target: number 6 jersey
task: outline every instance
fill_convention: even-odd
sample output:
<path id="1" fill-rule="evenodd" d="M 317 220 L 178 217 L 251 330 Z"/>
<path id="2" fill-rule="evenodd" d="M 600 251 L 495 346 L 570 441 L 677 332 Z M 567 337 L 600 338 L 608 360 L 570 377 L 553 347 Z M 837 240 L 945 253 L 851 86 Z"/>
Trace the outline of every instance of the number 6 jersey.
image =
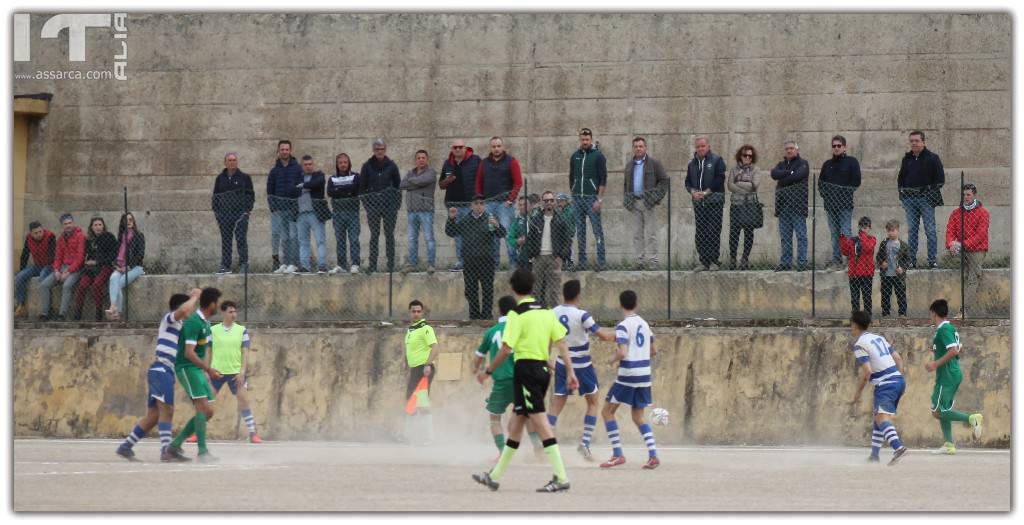
<path id="1" fill-rule="evenodd" d="M 616 327 L 616 342 L 620 345 L 624 344 L 628 345 L 628 350 L 625 358 L 620 361 L 616 379 L 616 383 L 631 387 L 651 387 L 651 345 L 653 341 L 653 335 L 647 322 L 638 315 L 634 314 L 622 320 Z"/>

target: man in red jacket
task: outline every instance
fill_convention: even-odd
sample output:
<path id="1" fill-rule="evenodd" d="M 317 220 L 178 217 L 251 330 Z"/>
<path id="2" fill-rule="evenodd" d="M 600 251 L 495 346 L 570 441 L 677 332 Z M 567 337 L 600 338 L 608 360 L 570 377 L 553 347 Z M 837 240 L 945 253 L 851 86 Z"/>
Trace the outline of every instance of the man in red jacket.
<path id="1" fill-rule="evenodd" d="M 42 227 L 41 222 L 34 221 L 29 224 L 29 232 L 26 236 L 21 256 L 19 272 L 15 275 L 15 317 L 24 317 L 26 313 L 27 291 L 28 283 L 31 278 L 38 276 L 41 280 L 46 278 L 50 274 L 55 251 L 55 236 L 52 232 Z"/>
<path id="2" fill-rule="evenodd" d="M 966 184 L 962 187 L 963 204 L 952 212 L 947 224 L 945 245 L 952 255 L 959 256 L 961 249 L 964 253 L 964 305 L 961 305 L 961 316 L 968 307 L 974 310 L 975 315 L 983 314 L 983 308 L 976 303 L 976 296 L 983 277 L 982 268 L 989 246 L 989 232 L 990 216 L 988 211 L 977 198 L 976 185 Z M 963 223 L 963 231 L 961 231 L 961 215 Z"/>
<path id="3" fill-rule="evenodd" d="M 60 321 L 64 320 L 73 295 L 74 288 L 79 279 L 85 256 L 85 237 L 80 227 L 77 226 L 71 214 L 65 214 L 61 216 L 62 233 L 56 241 L 56 252 L 52 264 L 53 273 L 40 282 L 40 320 L 45 321 L 50 319 L 50 310 L 51 288 L 58 283 L 62 283 L 62 298 L 59 312 L 55 319 Z"/>
<path id="4" fill-rule="evenodd" d="M 873 256 L 877 240 L 874 236 L 870 235 L 871 221 L 869 217 L 861 217 L 858 224 L 859 228 L 858 236 L 854 238 L 847 237 L 840 232 L 839 241 L 841 254 L 848 258 L 848 272 L 851 295 L 851 305 L 854 313 L 860 310 L 861 297 L 863 298 L 864 310 L 870 316 L 872 311 L 872 291 L 873 277 L 875 269 Z"/>

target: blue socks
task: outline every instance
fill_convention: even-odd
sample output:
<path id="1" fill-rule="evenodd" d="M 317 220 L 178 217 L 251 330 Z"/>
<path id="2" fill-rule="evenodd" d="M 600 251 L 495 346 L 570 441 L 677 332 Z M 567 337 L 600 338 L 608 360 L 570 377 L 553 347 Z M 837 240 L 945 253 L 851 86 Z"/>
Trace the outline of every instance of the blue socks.
<path id="1" fill-rule="evenodd" d="M 609 440 L 613 448 L 613 456 L 622 458 L 623 454 L 620 441 L 619 429 L 616 421 L 613 419 L 605 422 L 606 430 L 608 434 Z"/>
<path id="2" fill-rule="evenodd" d="M 873 431 L 871 443 L 871 457 L 877 458 L 879 455 L 881 447 L 883 443 L 883 437 L 882 432 L 879 427 L 877 423 L 873 423 Z"/>
<path id="3" fill-rule="evenodd" d="M 895 426 L 889 421 L 883 421 L 879 426 L 879 428 L 882 433 L 884 439 L 889 443 L 890 447 L 894 450 L 901 448 L 902 444 L 898 436 Z"/>
<path id="4" fill-rule="evenodd" d="M 643 438 L 648 449 L 650 459 L 658 456 L 657 455 L 654 436 L 653 437 L 653 432 L 649 424 L 645 423 L 637 426 Z"/>
<path id="5" fill-rule="evenodd" d="M 255 434 L 256 432 L 254 418 L 251 409 L 245 409 L 241 411 L 241 415 L 245 422 L 248 430 L 249 434 Z"/>
<path id="6" fill-rule="evenodd" d="M 145 437 L 145 433 L 141 427 L 137 424 L 132 431 L 125 439 L 121 446 L 123 448 L 130 449 L 139 441 Z"/>
<path id="7" fill-rule="evenodd" d="M 556 425 L 558 417 L 554 415 L 550 414 L 547 414 L 547 416 L 549 424 L 552 428 L 553 429 Z"/>
<path id="8" fill-rule="evenodd" d="M 169 446 L 172 440 L 172 422 L 158 422 L 158 427 L 161 445 L 161 450 L 166 450 Z"/>
<path id="9" fill-rule="evenodd" d="M 584 426 L 583 427 L 582 444 L 587 447 L 589 447 L 597 421 L 596 416 L 585 415 L 583 421 Z"/>

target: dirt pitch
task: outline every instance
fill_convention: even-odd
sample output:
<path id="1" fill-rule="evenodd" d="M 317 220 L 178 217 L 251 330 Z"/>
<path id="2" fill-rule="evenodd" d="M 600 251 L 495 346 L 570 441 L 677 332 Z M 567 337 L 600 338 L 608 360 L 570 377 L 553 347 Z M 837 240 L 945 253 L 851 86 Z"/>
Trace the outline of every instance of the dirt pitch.
<path id="1" fill-rule="evenodd" d="M 1008 450 L 963 450 L 954 457 L 930 455 L 927 450 L 914 450 L 895 467 L 866 463 L 867 448 L 661 447 L 662 467 L 652 472 L 639 468 L 647 454 L 640 448 L 626 448 L 627 465 L 605 471 L 579 457 L 571 446 L 562 445 L 573 488 L 566 494 L 537 494 L 533 491 L 552 476 L 548 464 L 533 463 L 529 445 L 525 443 L 495 494 L 470 480 L 470 473 L 486 470 L 497 451 L 482 445 L 420 447 L 326 442 L 269 442 L 259 445 L 236 442 L 212 442 L 209 448 L 222 459 L 218 464 L 159 464 L 157 442 L 150 438 L 135 447 L 141 462 L 128 462 L 114 455 L 116 440 L 48 440 L 26 439 L 13 441 L 13 506 L 16 511 L 519 511 L 903 511 L 1009 511 L 1011 504 L 1011 462 Z M 204 506 L 194 509 L 178 505 L 184 499 L 203 498 Z M 594 453 L 603 459 L 608 450 L 599 446 Z M 194 445 L 187 445 L 186 454 L 194 455 Z M 879 490 L 892 497 L 878 498 Z"/>

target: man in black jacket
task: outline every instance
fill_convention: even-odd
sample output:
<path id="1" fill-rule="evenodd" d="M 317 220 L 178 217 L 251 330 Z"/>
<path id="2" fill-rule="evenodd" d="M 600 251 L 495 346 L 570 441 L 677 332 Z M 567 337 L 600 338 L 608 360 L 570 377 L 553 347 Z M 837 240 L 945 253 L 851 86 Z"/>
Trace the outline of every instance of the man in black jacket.
<path id="1" fill-rule="evenodd" d="M 775 216 L 779 218 L 780 248 L 780 261 L 775 271 L 790 271 L 792 260 L 792 238 L 795 231 L 797 239 L 798 262 L 797 271 L 804 271 L 807 263 L 807 239 L 806 228 L 809 164 L 800 157 L 798 144 L 794 141 L 785 141 L 784 146 L 784 160 L 780 162 L 771 171 L 771 178 L 777 181 L 775 209 Z"/>
<path id="2" fill-rule="evenodd" d="M 255 195 L 251 177 L 238 168 L 238 153 L 230 152 L 224 158 L 225 168 L 216 178 L 212 201 L 212 207 L 220 230 L 222 241 L 222 254 L 219 274 L 230 274 L 233 242 L 237 242 L 239 258 L 239 273 L 245 273 L 248 260 L 247 237 L 248 219 L 254 205 Z"/>
<path id="3" fill-rule="evenodd" d="M 359 270 L 360 250 L 359 237 L 360 231 L 359 208 L 359 174 L 352 169 L 350 156 L 346 153 L 341 153 L 336 156 L 336 174 L 327 181 L 327 194 L 331 198 L 332 210 L 332 223 L 336 240 L 336 248 L 337 264 L 329 273 L 334 274 L 344 272 L 347 267 L 350 273 L 356 274 Z M 347 266 L 349 259 L 352 266 Z"/>
<path id="4" fill-rule="evenodd" d="M 915 268 L 917 264 L 919 223 L 923 223 L 927 242 L 928 268 L 937 268 L 937 240 L 935 220 L 935 208 L 943 205 L 941 189 L 944 183 L 944 170 L 940 157 L 925 147 L 925 136 L 923 132 L 915 130 L 909 134 L 910 151 L 903 158 L 897 180 L 900 199 L 906 213 L 908 230 L 907 239 L 910 250 L 910 268 Z"/>
<path id="5" fill-rule="evenodd" d="M 311 269 L 310 230 L 313 231 L 317 248 L 318 275 L 327 273 L 325 222 L 332 217 L 325 198 L 325 177 L 322 171 L 316 170 L 314 160 L 310 155 L 302 156 L 303 180 L 299 185 L 302 193 L 298 200 L 297 234 L 300 256 L 300 273 L 310 273 Z"/>
<path id="6" fill-rule="evenodd" d="M 495 216 L 486 214 L 483 195 L 476 195 L 473 200 L 469 214 L 458 219 L 458 210 L 454 207 L 448 208 L 448 218 L 445 225 L 445 234 L 450 237 L 462 237 L 464 241 L 463 248 L 465 297 L 468 303 L 470 319 L 491 319 L 495 270 L 497 265 L 493 257 L 493 239 L 502 239 L 507 232 Z"/>
<path id="7" fill-rule="evenodd" d="M 292 274 L 298 269 L 297 216 L 297 200 L 302 191 L 298 186 L 302 181 L 302 169 L 297 159 L 292 156 L 292 143 L 286 139 L 278 142 L 277 158 L 267 178 L 267 191 L 268 205 L 271 212 L 271 248 L 276 274 Z M 283 264 L 278 257 L 278 246 L 284 251 Z"/>
<path id="8" fill-rule="evenodd" d="M 852 238 L 852 217 L 854 205 L 854 193 L 861 183 L 861 172 L 858 160 L 846 154 L 846 139 L 840 135 L 835 135 L 831 141 L 832 157 L 824 162 L 819 173 L 819 191 L 822 197 L 830 229 L 832 246 L 832 258 L 829 266 L 837 270 L 844 270 L 839 243 L 840 234 Z"/>
<path id="9" fill-rule="evenodd" d="M 561 289 L 561 268 L 570 255 L 572 237 L 570 227 L 566 222 L 564 216 L 555 210 L 555 195 L 550 190 L 542 193 L 542 209 L 530 215 L 529 224 L 524 247 L 536 278 L 537 297 L 546 307 L 551 308 L 558 305 Z"/>
<path id="10" fill-rule="evenodd" d="M 445 190 L 444 202 L 446 208 L 455 207 L 458 211 L 458 216 L 460 220 L 468 214 L 470 209 L 469 204 L 475 194 L 476 182 L 476 175 L 481 159 L 475 154 L 473 149 L 467 146 L 463 139 L 454 139 L 448 159 L 444 162 L 438 182 L 438 187 Z M 462 238 L 457 235 L 454 239 L 456 254 L 458 261 L 451 271 L 462 271 L 464 264 L 462 253 Z"/>
<path id="11" fill-rule="evenodd" d="M 368 269 L 370 273 L 377 271 L 377 263 L 379 251 L 379 236 L 382 223 L 384 228 L 387 269 L 392 272 L 395 267 L 395 242 L 394 233 L 398 211 L 401 205 L 401 194 L 399 188 L 401 181 L 401 176 L 398 166 L 386 154 L 387 146 L 384 138 L 378 138 L 372 143 L 373 154 L 362 166 L 360 173 L 360 184 L 359 193 L 366 212 L 370 234 L 369 246 Z"/>
<path id="12" fill-rule="evenodd" d="M 695 139 L 695 153 L 688 165 L 685 186 L 692 199 L 695 218 L 695 241 L 700 263 L 695 267 L 695 271 L 711 270 L 716 272 L 719 268 L 720 243 L 725 196 L 725 182 L 726 164 L 721 157 L 711 152 L 708 137 L 700 136 Z"/>

